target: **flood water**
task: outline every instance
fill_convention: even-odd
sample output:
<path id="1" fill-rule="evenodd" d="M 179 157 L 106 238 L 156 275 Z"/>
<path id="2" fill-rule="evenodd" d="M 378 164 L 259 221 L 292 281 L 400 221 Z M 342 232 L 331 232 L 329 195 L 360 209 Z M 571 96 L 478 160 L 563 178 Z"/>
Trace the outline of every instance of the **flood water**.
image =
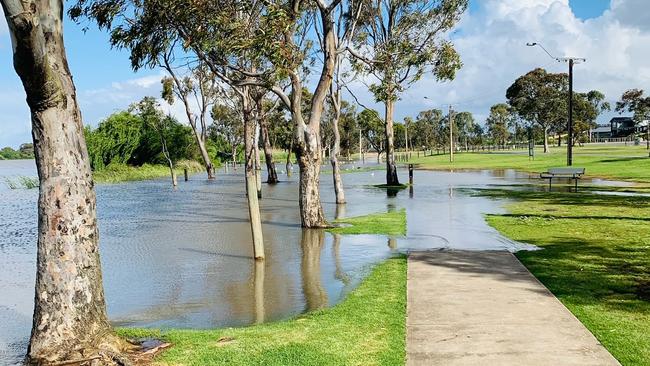
<path id="1" fill-rule="evenodd" d="M 302 230 L 299 226 L 297 174 L 290 178 L 283 174 L 277 186 L 263 186 L 262 217 L 267 260 L 257 264 L 252 258 L 252 248 L 241 170 L 219 173 L 216 180 L 209 181 L 200 173 L 173 190 L 167 179 L 97 186 L 98 212 L 105 292 L 109 317 L 115 326 L 202 328 L 237 326 L 277 320 L 337 303 L 359 283 L 372 265 L 398 251 L 435 248 L 520 250 L 532 247 L 508 240 L 486 224 L 483 214 L 502 212 L 503 202 L 469 195 L 465 189 L 495 185 L 517 185 L 530 183 L 528 175 L 509 171 L 447 172 L 415 171 L 415 186 L 389 198 L 385 191 L 371 186 L 384 180 L 384 171 L 351 172 L 343 175 L 348 205 L 336 208 L 330 174 L 323 172 L 321 189 L 324 208 L 328 219 L 405 209 L 407 214 L 407 236 L 390 238 L 375 235 L 335 236 L 320 230 Z M 36 176 L 34 161 L 0 161 L 0 365 L 19 362 L 25 352 L 31 326 L 35 278 L 37 190 L 10 190 L 4 184 L 4 177 Z M 405 169 L 401 169 L 401 181 L 408 181 Z"/>

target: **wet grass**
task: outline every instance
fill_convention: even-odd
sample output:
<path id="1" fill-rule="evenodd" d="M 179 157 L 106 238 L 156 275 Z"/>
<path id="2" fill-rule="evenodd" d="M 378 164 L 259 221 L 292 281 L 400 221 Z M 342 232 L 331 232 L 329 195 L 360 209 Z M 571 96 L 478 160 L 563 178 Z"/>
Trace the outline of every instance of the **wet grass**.
<path id="1" fill-rule="evenodd" d="M 406 212 L 404 208 L 402 210 L 383 213 L 372 214 L 368 215 L 336 220 L 333 222 L 336 224 L 343 224 L 343 226 L 336 227 L 328 229 L 329 232 L 340 234 L 366 234 L 387 235 L 402 236 L 406 235 L 407 222 L 406 221 Z"/>
<path id="2" fill-rule="evenodd" d="M 409 163 L 416 163 L 420 168 L 433 169 L 513 169 L 536 173 L 545 171 L 550 167 L 561 167 L 566 165 L 566 147 L 554 147 L 545 155 L 539 147 L 536 150 L 535 159 L 531 161 L 526 150 L 467 153 L 455 153 L 455 161 L 450 164 L 448 155 L 437 155 L 410 159 Z M 586 176 L 588 176 L 650 183 L 650 159 L 644 146 L 633 146 L 598 144 L 574 148 L 574 166 L 586 168 Z"/>
<path id="3" fill-rule="evenodd" d="M 120 335 L 133 338 L 156 337 L 172 343 L 173 347 L 156 358 L 155 364 L 162 365 L 389 365 L 403 365 L 405 360 L 406 273 L 406 257 L 400 256 L 377 265 L 359 287 L 350 293 L 344 301 L 333 307 L 304 315 L 290 320 L 241 328 L 210 330 L 165 330 L 119 329 Z"/>
<path id="4" fill-rule="evenodd" d="M 505 235 L 515 240 L 537 245 L 544 250 L 529 252 L 520 252 L 516 255 L 528 269 L 558 297 L 623 365 L 650 365 L 650 359 L 650 274 L 650 198 L 594 195 L 589 193 L 552 193 L 490 189 L 479 193 L 487 196 L 514 199 L 507 207 L 510 213 L 503 215 L 489 215 L 487 221 Z"/>
<path id="5" fill-rule="evenodd" d="M 93 177 L 96 183 L 115 183 L 129 181 L 135 181 L 146 180 L 165 177 L 170 177 L 170 171 L 168 166 L 164 165 L 157 165 L 145 164 L 141 166 L 132 166 L 124 164 L 110 164 L 104 169 L 93 172 Z M 175 170 L 179 180 L 183 179 L 183 169 L 187 168 L 189 173 L 195 173 L 203 171 L 203 167 L 200 163 L 193 161 L 183 161 L 176 163 Z"/>

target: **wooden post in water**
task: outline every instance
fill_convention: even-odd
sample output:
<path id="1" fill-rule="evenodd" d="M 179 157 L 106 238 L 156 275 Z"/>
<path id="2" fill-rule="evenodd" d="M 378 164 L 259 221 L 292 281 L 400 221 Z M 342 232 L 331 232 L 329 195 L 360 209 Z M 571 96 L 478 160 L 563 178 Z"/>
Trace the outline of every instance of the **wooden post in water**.
<path id="1" fill-rule="evenodd" d="M 408 166 L 409 172 L 409 185 L 413 185 L 413 173 L 414 169 L 413 164 L 409 164 Z"/>
<path id="2" fill-rule="evenodd" d="M 187 182 L 189 180 L 188 175 L 188 169 L 186 168 L 184 168 L 184 180 Z"/>

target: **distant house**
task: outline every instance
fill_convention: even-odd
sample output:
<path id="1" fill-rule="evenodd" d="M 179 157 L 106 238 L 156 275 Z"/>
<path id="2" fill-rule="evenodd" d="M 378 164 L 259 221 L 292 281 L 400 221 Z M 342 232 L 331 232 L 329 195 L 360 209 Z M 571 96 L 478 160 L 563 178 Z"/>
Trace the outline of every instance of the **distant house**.
<path id="1" fill-rule="evenodd" d="M 625 138 L 637 133 L 642 133 L 647 131 L 648 127 L 648 121 L 644 121 L 638 124 L 637 125 L 631 117 L 615 117 L 610 120 L 609 124 L 600 124 L 594 129 L 590 131 L 592 140 L 593 139 Z"/>

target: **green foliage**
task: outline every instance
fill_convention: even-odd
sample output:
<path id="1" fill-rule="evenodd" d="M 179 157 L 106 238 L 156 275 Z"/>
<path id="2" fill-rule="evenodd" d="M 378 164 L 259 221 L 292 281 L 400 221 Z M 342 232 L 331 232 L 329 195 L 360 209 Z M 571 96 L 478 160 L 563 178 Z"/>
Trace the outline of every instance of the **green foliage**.
<path id="1" fill-rule="evenodd" d="M 125 164 L 113 163 L 105 167 L 104 169 L 93 172 L 93 179 L 99 183 L 116 183 L 128 181 L 133 181 L 146 180 L 169 176 L 170 174 L 169 166 L 160 164 L 144 164 L 140 166 L 134 166 Z M 188 173 L 195 173 L 204 171 L 203 165 L 195 161 L 182 160 L 175 164 L 175 170 L 178 176 L 182 176 L 184 168 L 188 168 Z"/>
<path id="2" fill-rule="evenodd" d="M 142 126 L 142 119 L 126 111 L 122 111 L 113 114 L 104 120 L 100 122 L 99 126 L 94 130 L 89 127 L 84 129 L 91 165 L 94 170 L 100 170 L 111 163 L 124 164 L 128 162 L 139 145 L 141 140 Z"/>
<path id="3" fill-rule="evenodd" d="M 365 280 L 338 305 L 285 321 L 264 324 L 247 327 L 212 330 L 179 330 L 121 329 L 117 331 L 122 337 L 135 338 L 150 337 L 161 338 L 175 345 L 154 360 L 159 365 L 262 365 L 274 366 L 295 365 L 380 365 L 391 366 L 404 364 L 406 345 L 406 276 L 407 264 L 405 256 L 398 256 L 376 266 Z M 226 342 L 217 342 L 221 339 L 233 339 Z"/>
<path id="4" fill-rule="evenodd" d="M 407 227 L 406 214 L 405 208 L 401 210 L 383 213 L 372 214 L 363 216 L 341 219 L 335 221 L 336 224 L 344 224 L 340 226 L 327 230 L 333 233 L 342 234 L 365 234 L 388 235 L 394 235 L 405 236 Z"/>
<path id="5" fill-rule="evenodd" d="M 483 193 L 489 196 L 516 199 L 517 202 L 508 206 L 509 214 L 488 216 L 488 222 L 505 235 L 516 240 L 540 246 L 543 250 L 515 254 L 531 272 L 564 303 L 567 307 L 623 365 L 650 365 L 650 338 L 646 335 L 650 324 L 650 227 L 646 224 L 650 217 L 650 198 L 572 193 L 490 190 Z"/>
<path id="6" fill-rule="evenodd" d="M 616 111 L 620 113 L 625 112 L 633 113 L 633 120 L 637 123 L 650 119 L 650 96 L 644 96 L 644 90 L 640 89 L 630 89 L 623 93 L 620 100 L 616 104 Z"/>
<path id="7" fill-rule="evenodd" d="M 369 86 L 377 101 L 385 102 L 397 100 L 398 96 L 405 88 L 419 80 L 426 72 L 430 72 L 439 80 L 453 80 L 456 72 L 462 65 L 460 58 L 450 41 L 443 39 L 448 32 L 453 29 L 468 6 L 468 0 L 412 1 L 396 0 L 394 1 L 370 1 L 362 2 L 359 29 L 354 39 L 356 48 L 361 51 L 353 52 L 353 67 L 360 72 L 374 74 L 380 82 Z"/>
<path id="8" fill-rule="evenodd" d="M 499 145 L 504 146 L 508 139 L 510 134 L 508 128 L 514 118 L 508 105 L 503 103 L 502 103 L 491 106 L 490 113 L 486 121 L 486 126 L 491 137 L 494 142 Z"/>
<path id="9" fill-rule="evenodd" d="M 5 147 L 0 150 L 0 160 L 28 159 L 33 159 L 34 155 L 33 144 L 31 143 L 25 143 L 20 145 L 18 150 L 14 150 L 13 148 L 9 147 Z"/>
<path id="10" fill-rule="evenodd" d="M 378 153 L 381 153 L 382 149 L 382 144 L 384 140 L 385 130 L 385 125 L 383 120 L 379 116 L 377 111 L 369 109 L 365 109 L 356 116 L 357 124 L 364 137 L 364 143 L 368 144 L 374 150 Z"/>

